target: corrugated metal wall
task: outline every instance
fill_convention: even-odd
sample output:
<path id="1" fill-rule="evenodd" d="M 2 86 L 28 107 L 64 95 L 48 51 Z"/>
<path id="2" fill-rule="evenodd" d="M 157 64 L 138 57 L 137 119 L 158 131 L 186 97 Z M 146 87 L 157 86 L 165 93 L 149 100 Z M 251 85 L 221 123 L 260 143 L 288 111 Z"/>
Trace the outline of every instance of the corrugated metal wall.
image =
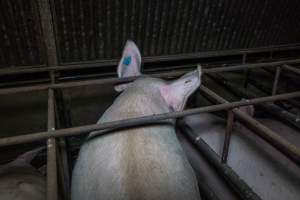
<path id="1" fill-rule="evenodd" d="M 0 67 L 14 66 L 35 65 L 40 65 L 45 63 L 43 47 L 42 42 L 41 33 L 38 10 L 37 9 L 37 5 L 35 0 L 0 0 Z"/>
<path id="2" fill-rule="evenodd" d="M 166 55 L 216 50 L 259 47 L 263 46 L 300 43 L 300 0 L 243 0 L 162 0 L 55 0 L 51 0 L 59 58 L 62 63 L 81 61 L 110 59 L 119 57 L 123 46 L 127 39 L 133 39 L 141 49 L 143 56 Z M 1 0 L 1 13 L 1 50 L 0 66 L 15 65 L 30 65 L 43 63 L 43 58 L 38 19 L 33 1 L 17 0 L 18 1 Z"/>

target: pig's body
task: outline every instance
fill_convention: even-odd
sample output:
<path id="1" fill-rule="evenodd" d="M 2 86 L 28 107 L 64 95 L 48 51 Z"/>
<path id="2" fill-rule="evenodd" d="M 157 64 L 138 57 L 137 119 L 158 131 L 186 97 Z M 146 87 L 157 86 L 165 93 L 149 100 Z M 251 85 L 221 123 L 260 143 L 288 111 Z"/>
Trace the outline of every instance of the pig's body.
<path id="1" fill-rule="evenodd" d="M 39 171 L 29 164 L 29 160 L 30 162 L 32 157 L 30 154 L 28 160 L 26 157 L 22 156 L 18 158 L 14 161 L 3 166 L 0 166 L 0 199 L 3 200 L 44 200 L 46 197 L 46 183 L 45 178 Z M 28 157 L 28 155 L 24 155 Z"/>
<path id="2" fill-rule="evenodd" d="M 291 161 L 263 140 L 239 124 L 236 124 L 232 133 L 228 157 L 228 164 L 262 199 L 269 200 L 280 200 L 284 199 L 289 200 L 298 200 L 300 196 L 300 169 Z M 198 134 L 215 152 L 221 155 L 224 141 L 224 136 L 226 121 L 212 114 L 200 114 L 193 116 L 189 116 L 184 119 L 187 124 L 193 129 L 194 133 Z M 300 134 L 274 120 L 267 119 L 258 119 L 263 123 L 271 127 L 274 131 L 278 131 L 282 137 L 292 139 L 299 141 Z M 297 141 L 293 143 L 296 145 Z"/>
<path id="3" fill-rule="evenodd" d="M 184 153 L 176 137 L 173 125 L 153 125 L 137 128 L 133 128 L 112 133 L 92 139 L 84 144 L 82 148 L 73 173 L 72 192 L 72 200 L 87 199 L 91 200 L 102 199 L 175 199 L 200 199 L 197 183 L 194 173 L 184 154 Z M 124 119 L 168 112 L 170 111 L 163 98 L 158 93 L 153 84 L 160 84 L 161 80 L 157 79 L 148 78 L 138 80 L 133 84 L 118 97 L 113 104 L 103 115 L 99 121 L 100 123 Z M 152 86 L 152 90 L 148 89 Z"/>

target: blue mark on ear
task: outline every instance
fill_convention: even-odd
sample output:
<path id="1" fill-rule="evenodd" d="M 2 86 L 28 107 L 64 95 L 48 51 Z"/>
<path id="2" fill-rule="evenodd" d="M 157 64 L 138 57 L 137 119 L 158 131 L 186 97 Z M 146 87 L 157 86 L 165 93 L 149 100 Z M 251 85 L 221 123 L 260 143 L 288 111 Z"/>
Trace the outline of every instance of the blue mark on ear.
<path id="1" fill-rule="evenodd" d="M 131 64 L 131 56 L 128 56 L 123 59 L 123 64 L 128 66 L 129 65 Z"/>

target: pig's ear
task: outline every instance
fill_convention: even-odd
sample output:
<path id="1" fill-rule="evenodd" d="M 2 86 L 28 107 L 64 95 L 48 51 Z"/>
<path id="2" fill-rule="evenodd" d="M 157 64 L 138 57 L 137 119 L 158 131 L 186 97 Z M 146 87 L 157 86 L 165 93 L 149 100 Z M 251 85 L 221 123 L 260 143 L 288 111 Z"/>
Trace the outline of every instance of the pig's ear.
<path id="1" fill-rule="evenodd" d="M 124 77 L 138 76 L 142 73 L 140 72 L 141 64 L 141 56 L 138 48 L 134 42 L 130 40 L 128 40 L 123 51 L 121 60 L 120 61 L 117 70 L 118 76 L 119 78 Z"/>
<path id="2" fill-rule="evenodd" d="M 160 92 L 165 101 L 171 109 L 175 111 L 179 111 L 183 110 L 189 96 L 200 86 L 201 82 L 201 76 L 202 72 L 200 67 L 197 72 L 197 70 L 186 74 L 177 80 L 165 85 L 160 87 Z"/>

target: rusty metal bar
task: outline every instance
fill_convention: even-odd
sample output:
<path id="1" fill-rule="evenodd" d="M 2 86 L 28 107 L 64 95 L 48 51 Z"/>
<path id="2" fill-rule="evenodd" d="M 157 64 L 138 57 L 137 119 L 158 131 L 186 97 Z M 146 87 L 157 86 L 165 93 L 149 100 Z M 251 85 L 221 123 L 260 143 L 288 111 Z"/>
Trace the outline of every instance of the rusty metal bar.
<path id="1" fill-rule="evenodd" d="M 138 78 L 139 77 L 129 77 L 127 78 L 109 78 L 96 80 L 78 81 L 61 83 L 51 84 L 43 84 L 34 86 L 20 87 L 8 88 L 4 89 L 0 89 L 0 95 L 3 94 L 9 94 L 21 92 L 28 92 L 33 91 L 44 90 L 50 88 L 66 88 L 80 86 L 92 85 L 110 83 L 114 84 L 128 82 L 132 81 Z M 282 61 L 263 63 L 250 64 L 231 66 L 212 68 L 207 69 L 203 69 L 203 73 L 208 73 L 208 74 L 212 73 L 223 72 L 236 71 L 246 69 L 252 69 L 264 67 L 272 67 L 279 66 L 285 64 L 289 64 L 300 63 L 300 59 L 296 59 L 294 60 Z M 158 73 L 151 74 L 152 76 L 161 78 L 176 77 L 181 75 L 187 72 L 189 70 L 182 70 L 178 71 L 167 72 L 156 74 Z"/>
<path id="2" fill-rule="evenodd" d="M 226 163 L 227 162 L 229 146 L 230 144 L 231 133 L 233 128 L 234 120 L 234 115 L 232 111 L 230 111 L 232 110 L 228 111 L 227 122 L 227 126 L 226 126 L 224 142 L 223 148 L 222 155 L 221 159 L 222 163 Z"/>
<path id="3" fill-rule="evenodd" d="M 295 146 L 291 144 L 267 127 L 255 120 L 255 119 L 235 108 L 233 111 L 235 115 L 235 117 L 256 134 L 259 136 L 264 139 L 281 152 L 293 161 L 298 165 L 300 165 L 300 149 L 299 149 Z M 205 94 L 209 96 L 216 101 L 216 102 L 225 104 L 229 102 L 207 88 L 203 86 L 202 85 L 201 90 L 204 94 Z M 277 96 L 279 95 L 274 95 Z"/>
<path id="4" fill-rule="evenodd" d="M 277 88 L 280 76 L 281 68 L 279 65 L 276 69 L 276 72 L 273 84 L 272 91 L 272 95 L 275 95 L 277 92 Z"/>
<path id="5" fill-rule="evenodd" d="M 51 137 L 60 137 L 80 135 L 88 133 L 94 131 L 98 130 L 113 129 L 125 128 L 136 126 L 156 123 L 166 119 L 183 117 L 184 116 L 190 115 L 207 112 L 211 112 L 225 110 L 248 105 L 264 103 L 264 102 L 282 100 L 292 98 L 300 97 L 300 91 L 296 92 L 264 97 L 252 99 L 248 101 L 238 101 L 230 103 L 226 102 L 226 103 L 198 108 L 188 109 L 184 111 L 167 113 L 142 117 L 103 123 L 101 124 L 95 124 L 76 127 L 56 130 L 51 132 L 41 132 L 29 134 L 24 134 L 20 136 L 16 136 L 3 138 L 0 139 L 0 147 L 24 143 L 27 143 L 47 139 Z M 207 87 L 201 86 L 202 89 Z M 102 133 L 99 134 L 105 134 L 103 131 Z"/>
<path id="6" fill-rule="evenodd" d="M 54 97 L 54 93 L 53 89 L 49 89 L 48 92 L 48 132 L 50 135 L 49 139 L 47 141 L 47 200 L 57 200 L 58 198 L 57 176 L 57 165 L 56 160 L 57 162 L 56 155 L 56 139 L 53 137 L 51 137 L 52 132 L 56 131 L 55 130 L 55 124 Z"/>
<path id="7" fill-rule="evenodd" d="M 262 108 L 271 114 L 272 114 L 283 120 L 288 123 L 297 128 L 300 129 L 300 117 L 281 108 L 273 103 L 269 102 L 267 102 L 260 105 Z M 211 75 L 208 77 L 210 77 L 217 82 L 223 85 L 231 91 L 231 93 L 232 93 L 238 96 L 248 98 L 257 98 L 257 95 L 254 94 L 249 91 L 247 91 L 247 92 L 231 83 L 230 83 L 224 78 L 220 75 L 216 76 L 217 75 Z"/>
<path id="8" fill-rule="evenodd" d="M 241 199 L 252 200 L 258 200 L 262 199 L 244 182 L 244 180 L 239 177 L 227 164 L 220 162 L 220 158 L 219 157 L 200 137 L 193 133 L 193 132 L 189 126 L 187 125 L 182 121 L 179 122 L 179 127 L 181 130 L 194 143 L 199 151 L 204 155 L 211 165 L 213 165 L 216 170 L 229 184 L 237 193 L 241 198 Z"/>

